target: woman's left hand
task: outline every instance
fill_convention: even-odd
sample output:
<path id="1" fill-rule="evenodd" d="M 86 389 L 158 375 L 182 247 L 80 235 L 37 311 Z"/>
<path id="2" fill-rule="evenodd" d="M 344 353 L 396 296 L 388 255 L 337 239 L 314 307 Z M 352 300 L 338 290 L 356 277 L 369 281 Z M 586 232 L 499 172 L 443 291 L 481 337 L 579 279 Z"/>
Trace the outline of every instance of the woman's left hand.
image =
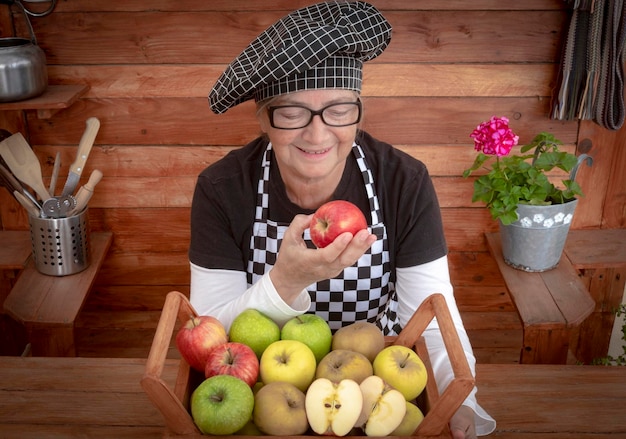
<path id="1" fill-rule="evenodd" d="M 449 424 L 452 436 L 453 439 L 476 439 L 475 423 L 474 419 L 475 419 L 474 412 L 469 406 L 461 406 L 452 417 Z"/>

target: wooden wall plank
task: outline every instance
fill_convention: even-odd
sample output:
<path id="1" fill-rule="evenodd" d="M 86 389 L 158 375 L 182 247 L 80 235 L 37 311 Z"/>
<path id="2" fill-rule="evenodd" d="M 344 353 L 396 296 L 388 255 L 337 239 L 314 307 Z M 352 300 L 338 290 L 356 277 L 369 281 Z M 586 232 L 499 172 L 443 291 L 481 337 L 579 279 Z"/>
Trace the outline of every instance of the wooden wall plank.
<path id="1" fill-rule="evenodd" d="M 242 146 L 260 133 L 256 120 L 250 115 L 254 114 L 253 102 L 246 102 L 221 115 L 215 115 L 209 110 L 206 98 L 125 98 L 121 99 L 84 99 L 51 119 L 40 120 L 30 113 L 28 119 L 32 144 L 77 144 L 84 130 L 86 119 L 91 116 L 100 117 L 102 124 L 95 144 L 132 145 L 136 144 L 167 145 L 217 145 Z M 373 135 L 393 144 L 467 144 L 469 134 L 476 125 L 495 114 L 509 117 L 522 143 L 529 141 L 539 131 L 550 131 L 565 143 L 576 143 L 577 122 L 557 121 L 546 118 L 550 109 L 549 100 L 544 98 L 481 97 L 471 98 L 398 97 L 364 98 L 365 112 L 362 127 Z"/>
<path id="2" fill-rule="evenodd" d="M 165 64 L 228 63 L 254 38 L 283 15 L 285 11 L 223 12 L 151 11 L 126 12 L 56 13 L 34 22 L 33 27 L 50 64 Z M 422 62 L 492 63 L 496 62 L 519 63 L 553 62 L 558 59 L 560 39 L 566 16 L 562 11 L 476 11 L 460 10 L 446 11 L 437 9 L 425 11 L 383 11 L 394 30 L 391 44 L 383 54 L 372 62 L 388 62 L 399 63 Z"/>
<path id="3" fill-rule="evenodd" d="M 212 0 L 208 2 L 204 0 L 179 0 L 175 2 L 168 0 L 131 0 L 116 2 L 108 0 L 73 0 L 69 2 L 59 2 L 56 11 L 60 13 L 65 12 L 89 12 L 106 11 L 129 12 L 154 11 L 177 11 L 181 10 L 196 11 L 256 11 L 281 10 L 286 12 L 317 2 L 313 0 L 258 0 L 252 1 Z M 558 10 L 563 9 L 567 6 L 560 0 L 528 0 L 521 2 L 514 0 L 474 0 L 470 2 L 466 0 L 448 0 L 444 2 L 440 0 L 371 0 L 370 3 L 382 10 L 431 10 L 435 9 L 446 10 Z"/>
<path id="4" fill-rule="evenodd" d="M 421 64 L 370 63 L 364 66 L 363 96 L 418 96 L 449 97 L 470 96 L 474 97 L 505 96 L 522 96 L 527 97 L 550 96 L 555 83 L 556 67 L 553 63 L 540 63 L 521 66 L 513 64 L 457 64 L 451 63 Z M 193 97 L 206 98 L 210 89 L 225 68 L 226 64 L 159 65 L 125 64 L 112 66 L 72 65 L 53 65 L 48 67 L 49 74 L 56 84 L 70 84 L 83 83 L 91 85 L 86 98 L 160 97 Z"/>

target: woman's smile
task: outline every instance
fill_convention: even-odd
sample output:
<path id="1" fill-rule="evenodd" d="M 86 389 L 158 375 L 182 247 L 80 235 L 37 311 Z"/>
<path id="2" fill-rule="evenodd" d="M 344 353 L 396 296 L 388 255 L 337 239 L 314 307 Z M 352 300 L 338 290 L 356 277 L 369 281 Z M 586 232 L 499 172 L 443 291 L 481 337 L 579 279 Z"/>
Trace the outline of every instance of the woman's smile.
<path id="1" fill-rule="evenodd" d="M 333 148 L 316 149 L 310 148 L 306 148 L 295 146 L 296 148 L 307 155 L 318 156 L 322 156 L 328 153 Z"/>

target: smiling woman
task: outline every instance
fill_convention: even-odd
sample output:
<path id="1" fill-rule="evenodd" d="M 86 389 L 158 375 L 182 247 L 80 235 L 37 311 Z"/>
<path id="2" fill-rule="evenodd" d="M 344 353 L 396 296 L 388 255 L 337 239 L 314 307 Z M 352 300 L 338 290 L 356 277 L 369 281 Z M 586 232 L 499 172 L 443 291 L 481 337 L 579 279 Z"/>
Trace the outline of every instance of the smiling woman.
<path id="1" fill-rule="evenodd" d="M 296 10 L 269 27 L 236 57 L 217 80 L 209 95 L 210 108 L 218 115 L 243 102 L 254 99 L 257 104 L 257 119 L 263 135 L 205 169 L 198 177 L 192 205 L 190 258 L 191 274 L 190 298 L 197 312 L 215 316 L 227 326 L 246 308 L 256 309 L 280 325 L 302 313 L 312 313 L 326 320 L 333 331 L 362 320 L 374 324 L 383 335 L 398 335 L 419 306 L 436 292 L 445 294 L 470 365 L 476 363 L 454 299 L 448 270 L 447 249 L 437 197 L 425 164 L 359 129 L 362 113 L 360 96 L 363 63 L 380 56 L 391 39 L 391 25 L 376 8 L 365 2 L 327 1 Z M 310 226 L 315 211 L 329 201 L 350 201 L 366 219 L 356 228 L 339 234 L 326 245 L 315 248 L 316 229 Z M 476 402 L 473 392 L 449 423 L 468 439 L 491 432 L 496 424 Z M 454 376 L 447 357 L 440 330 L 427 331 L 437 382 L 444 389 Z M 264 376 L 264 354 L 261 360 L 262 380 Z"/>

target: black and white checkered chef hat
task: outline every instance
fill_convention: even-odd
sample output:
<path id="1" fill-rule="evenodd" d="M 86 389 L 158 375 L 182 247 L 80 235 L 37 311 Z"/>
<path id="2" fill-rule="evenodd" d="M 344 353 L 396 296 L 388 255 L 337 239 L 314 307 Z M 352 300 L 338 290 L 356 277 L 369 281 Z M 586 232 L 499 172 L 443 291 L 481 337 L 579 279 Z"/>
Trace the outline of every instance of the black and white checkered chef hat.
<path id="1" fill-rule="evenodd" d="M 327 88 L 361 90 L 363 62 L 373 59 L 382 53 L 389 43 L 391 36 L 391 26 L 380 12 L 373 6 L 363 1 L 348 2 L 339 0 L 315 4 L 295 11 L 279 20 L 262 33 L 237 57 L 230 64 L 217 81 L 209 95 L 209 103 L 213 112 L 219 114 L 238 104 L 253 98 L 258 102 L 271 97 L 300 90 Z"/>

